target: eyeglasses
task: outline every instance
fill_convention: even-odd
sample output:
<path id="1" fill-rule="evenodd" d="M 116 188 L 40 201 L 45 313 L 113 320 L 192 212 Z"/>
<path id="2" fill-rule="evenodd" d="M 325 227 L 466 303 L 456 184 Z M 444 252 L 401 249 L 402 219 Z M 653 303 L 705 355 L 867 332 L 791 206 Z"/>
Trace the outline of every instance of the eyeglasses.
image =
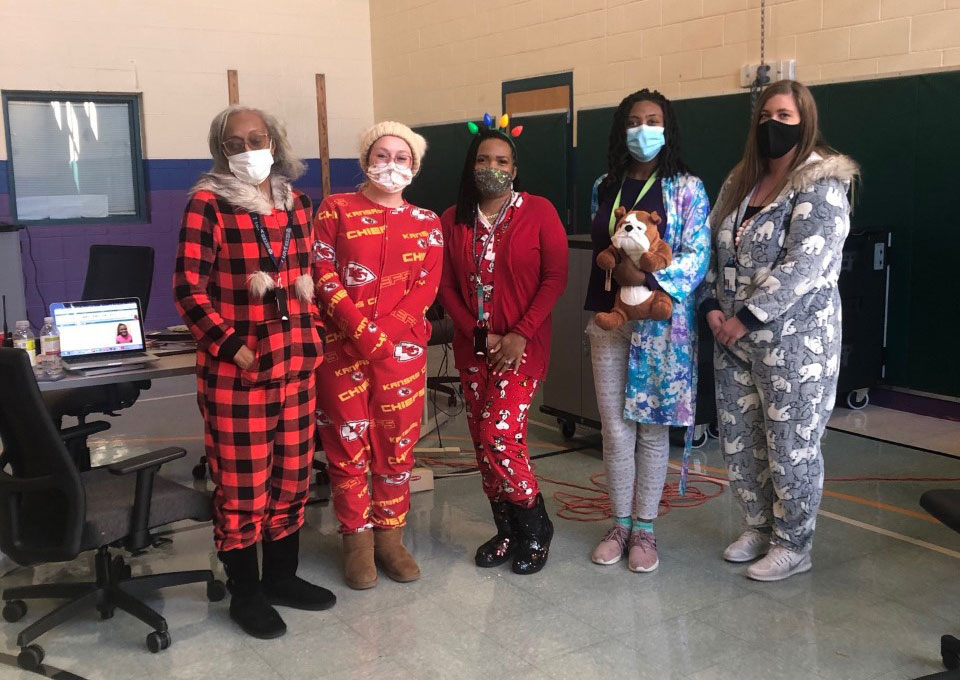
<path id="1" fill-rule="evenodd" d="M 227 155 L 230 156 L 242 153 L 249 148 L 251 150 L 261 150 L 267 148 L 270 144 L 271 139 L 269 135 L 264 133 L 254 132 L 249 135 L 246 140 L 238 137 L 231 137 L 222 142 L 222 146 Z"/>

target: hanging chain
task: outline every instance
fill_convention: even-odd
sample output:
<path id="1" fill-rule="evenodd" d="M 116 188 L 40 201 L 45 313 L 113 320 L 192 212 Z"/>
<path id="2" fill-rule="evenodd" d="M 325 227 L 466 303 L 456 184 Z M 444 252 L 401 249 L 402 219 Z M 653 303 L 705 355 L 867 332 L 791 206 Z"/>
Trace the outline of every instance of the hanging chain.
<path id="1" fill-rule="evenodd" d="M 751 111 L 755 108 L 759 95 L 765 84 L 760 81 L 764 72 L 765 58 L 765 8 L 766 0 L 761 0 L 760 5 L 760 62 L 755 79 L 751 86 L 750 92 L 751 96 Z M 770 78 L 767 78 L 768 83 Z"/>

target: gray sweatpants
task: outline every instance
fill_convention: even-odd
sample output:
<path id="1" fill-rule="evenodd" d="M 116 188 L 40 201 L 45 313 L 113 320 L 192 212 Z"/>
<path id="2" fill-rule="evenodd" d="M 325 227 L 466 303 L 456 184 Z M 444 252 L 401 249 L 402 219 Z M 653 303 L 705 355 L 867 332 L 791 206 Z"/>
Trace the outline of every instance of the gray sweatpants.
<path id="1" fill-rule="evenodd" d="M 756 341 L 762 332 L 750 334 L 730 348 L 717 345 L 715 352 L 716 395 L 722 452 L 726 461 L 731 489 L 743 508 L 747 525 L 753 527 L 773 527 L 772 542 L 797 552 L 805 552 L 811 548 L 822 491 L 824 475 L 820 441 L 834 405 L 836 393 L 840 338 L 831 327 L 830 331 L 820 328 L 782 337 L 778 343 Z"/>
<path id="2" fill-rule="evenodd" d="M 623 416 L 632 324 L 626 324 L 619 329 L 611 331 L 603 331 L 591 320 L 585 329 L 590 341 L 593 372 L 598 406 L 601 417 L 604 463 L 614 517 L 631 517 L 635 499 L 636 517 L 649 520 L 657 517 L 669 460 L 669 426 L 639 423 L 627 420 Z"/>

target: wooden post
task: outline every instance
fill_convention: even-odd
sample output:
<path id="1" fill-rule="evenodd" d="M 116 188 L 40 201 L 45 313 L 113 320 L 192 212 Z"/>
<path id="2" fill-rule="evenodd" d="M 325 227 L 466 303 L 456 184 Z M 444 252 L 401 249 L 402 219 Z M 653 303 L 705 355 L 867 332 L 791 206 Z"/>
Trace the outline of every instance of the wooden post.
<path id="1" fill-rule="evenodd" d="M 228 102 L 230 106 L 239 104 L 239 94 L 238 75 L 237 70 L 231 69 L 227 71 L 228 97 Z"/>
<path id="2" fill-rule="evenodd" d="M 325 78 L 325 74 L 316 74 L 316 86 L 319 144 L 319 149 L 321 164 L 323 197 L 329 196 L 331 192 L 330 169 L 330 162 L 328 132 Z"/>

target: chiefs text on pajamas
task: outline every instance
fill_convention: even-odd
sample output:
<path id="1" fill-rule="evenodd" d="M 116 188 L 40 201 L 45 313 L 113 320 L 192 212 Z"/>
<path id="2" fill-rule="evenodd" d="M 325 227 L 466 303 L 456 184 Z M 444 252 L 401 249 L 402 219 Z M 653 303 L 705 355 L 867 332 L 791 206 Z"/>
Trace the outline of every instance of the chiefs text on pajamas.
<path id="1" fill-rule="evenodd" d="M 327 327 L 325 360 L 318 372 L 318 421 L 320 438 L 328 459 L 335 508 L 343 533 L 360 531 L 369 527 L 392 528 L 404 526 L 409 504 L 409 476 L 414 463 L 412 450 L 419 434 L 426 380 L 426 350 L 431 328 L 424 315 L 436 296 L 441 270 L 444 243 L 437 215 L 406 203 L 394 209 L 376 204 L 359 192 L 329 196 L 321 205 L 315 218 L 314 269 L 319 307 Z M 372 472 L 372 498 L 367 479 L 367 472 Z"/>

